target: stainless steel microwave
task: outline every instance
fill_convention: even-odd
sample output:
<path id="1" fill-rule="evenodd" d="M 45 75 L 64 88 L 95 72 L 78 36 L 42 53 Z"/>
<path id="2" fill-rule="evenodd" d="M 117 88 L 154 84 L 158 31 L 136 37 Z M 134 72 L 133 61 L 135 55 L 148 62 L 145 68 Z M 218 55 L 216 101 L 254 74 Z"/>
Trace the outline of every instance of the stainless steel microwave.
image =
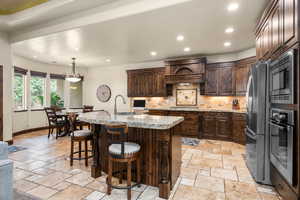
<path id="1" fill-rule="evenodd" d="M 270 64 L 270 99 L 271 103 L 280 104 L 294 104 L 294 70 L 295 66 L 296 50 L 290 50 L 277 59 Z"/>

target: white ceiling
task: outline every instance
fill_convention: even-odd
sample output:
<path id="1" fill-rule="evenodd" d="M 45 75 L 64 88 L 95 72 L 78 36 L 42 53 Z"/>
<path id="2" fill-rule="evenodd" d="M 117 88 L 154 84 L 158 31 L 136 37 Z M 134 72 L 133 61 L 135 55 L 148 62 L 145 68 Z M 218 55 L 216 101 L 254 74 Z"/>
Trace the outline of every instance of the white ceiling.
<path id="1" fill-rule="evenodd" d="M 164 59 L 170 57 L 200 54 L 216 54 L 234 52 L 250 48 L 255 45 L 254 30 L 256 22 L 268 0 L 181 0 L 181 3 L 177 0 L 178 4 L 156 9 L 152 8 L 146 11 L 119 16 L 113 19 L 95 23 L 85 20 L 88 25 L 80 26 L 71 30 L 56 33 L 19 42 L 13 43 L 13 50 L 14 54 L 29 58 L 38 57 L 34 59 L 44 62 L 50 62 L 55 61 L 59 64 L 68 65 L 72 57 L 77 57 L 80 66 L 95 67 L 101 66 L 140 62 Z M 230 2 L 239 2 L 240 8 L 234 12 L 228 12 L 226 8 Z M 235 32 L 229 35 L 224 33 L 225 29 L 230 26 L 235 27 Z M 185 40 L 182 42 L 177 42 L 175 37 L 179 34 L 185 35 Z M 19 28 L 29 24 L 24 24 L 12 30 L 12 34 L 21 30 L 27 30 Z M 55 31 L 56 26 L 50 23 L 49 27 L 43 28 L 51 33 L 50 26 Z M 224 47 L 223 43 L 228 40 L 232 43 L 232 47 Z M 183 48 L 188 46 L 192 50 L 188 53 L 184 53 Z M 40 29 L 27 31 L 34 34 L 41 33 Z M 117 2 L 112 0 L 97 0 L 102 3 Z M 150 51 L 156 51 L 158 55 L 155 57 L 150 56 Z M 105 61 L 107 58 L 111 59 L 110 64 Z M 57 11 L 57 16 L 61 15 L 62 11 Z M 29 34 L 25 33 L 26 37 L 30 38 Z M 68 23 L 74 26 L 75 23 Z M 79 8 L 74 5 L 74 9 Z M 36 19 L 35 24 L 40 19 Z"/>

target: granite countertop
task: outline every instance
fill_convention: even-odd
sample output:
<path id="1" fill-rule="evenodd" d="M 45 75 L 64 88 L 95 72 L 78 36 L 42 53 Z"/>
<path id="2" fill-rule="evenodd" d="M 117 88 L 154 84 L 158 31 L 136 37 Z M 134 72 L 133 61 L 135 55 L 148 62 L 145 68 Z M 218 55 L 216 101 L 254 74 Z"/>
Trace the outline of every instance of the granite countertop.
<path id="1" fill-rule="evenodd" d="M 127 123 L 129 127 L 137 128 L 158 129 L 162 130 L 169 129 L 184 121 L 183 117 L 168 116 L 164 116 L 144 115 L 146 114 L 140 115 L 131 114 L 123 115 L 117 115 L 100 112 L 91 112 L 87 113 L 81 113 L 78 117 L 79 120 L 90 123 L 95 124 L 102 124 L 114 122 L 125 123 Z"/>
<path id="2" fill-rule="evenodd" d="M 191 107 L 160 107 L 156 108 L 146 108 L 149 110 L 158 110 L 175 111 L 187 111 L 204 112 L 224 112 L 241 113 L 246 113 L 247 111 L 243 109 L 238 110 L 230 109 L 225 109 L 211 108 L 207 108 Z"/>

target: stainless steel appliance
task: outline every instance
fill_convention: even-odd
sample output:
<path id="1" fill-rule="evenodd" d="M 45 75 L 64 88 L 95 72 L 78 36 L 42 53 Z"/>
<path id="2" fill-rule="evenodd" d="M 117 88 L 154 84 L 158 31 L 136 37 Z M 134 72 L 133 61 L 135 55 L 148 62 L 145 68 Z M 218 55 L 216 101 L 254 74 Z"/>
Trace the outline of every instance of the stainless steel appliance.
<path id="1" fill-rule="evenodd" d="M 270 170 L 269 147 L 269 143 L 268 118 L 267 119 L 269 107 L 268 98 L 268 63 L 258 63 L 250 68 L 250 75 L 247 88 L 247 116 L 246 139 L 246 163 L 255 181 L 260 183 L 267 184 L 271 184 L 270 179 Z"/>
<path id="2" fill-rule="evenodd" d="M 293 184 L 293 154 L 294 122 L 294 111 L 272 108 L 270 114 L 270 146 L 271 144 L 270 152 L 270 156 L 271 162 L 277 170 L 281 173 L 292 186 Z"/>
<path id="3" fill-rule="evenodd" d="M 270 64 L 270 97 L 271 103 L 284 104 L 293 104 L 294 102 L 294 86 L 293 88 L 294 80 L 294 61 L 296 50 L 292 50 L 284 54 L 275 61 Z"/>

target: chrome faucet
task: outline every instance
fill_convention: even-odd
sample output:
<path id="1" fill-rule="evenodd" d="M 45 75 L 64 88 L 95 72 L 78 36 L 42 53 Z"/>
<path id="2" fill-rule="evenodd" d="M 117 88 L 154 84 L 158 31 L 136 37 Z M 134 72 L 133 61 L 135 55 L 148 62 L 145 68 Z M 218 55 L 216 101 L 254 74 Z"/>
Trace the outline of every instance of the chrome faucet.
<path id="1" fill-rule="evenodd" d="M 115 96 L 114 109 L 114 113 L 116 116 L 117 112 L 117 98 L 120 97 L 122 98 L 124 104 L 126 104 L 126 102 L 125 98 L 121 95 L 120 94 Z"/>

